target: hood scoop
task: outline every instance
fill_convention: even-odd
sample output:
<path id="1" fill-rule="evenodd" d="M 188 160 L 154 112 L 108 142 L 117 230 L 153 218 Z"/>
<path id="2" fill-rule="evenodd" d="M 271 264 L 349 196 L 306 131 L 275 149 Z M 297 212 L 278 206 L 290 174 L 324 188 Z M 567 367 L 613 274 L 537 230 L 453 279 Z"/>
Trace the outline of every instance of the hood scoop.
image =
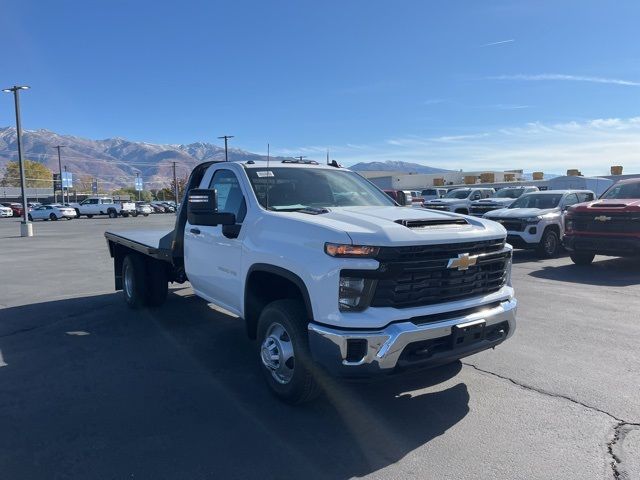
<path id="1" fill-rule="evenodd" d="M 306 207 L 304 208 L 296 211 L 299 213 L 303 213 L 311 215 L 319 215 L 328 213 L 331 211 L 326 208 L 320 207 L 322 208 L 310 207 Z"/>
<path id="2" fill-rule="evenodd" d="M 431 228 L 454 227 L 460 227 L 469 225 L 465 219 L 461 218 L 449 218 L 445 219 L 419 220 L 397 220 L 394 222 L 411 229 L 427 229 Z"/>
<path id="3" fill-rule="evenodd" d="M 623 208 L 627 206 L 626 204 L 606 203 L 598 203 L 590 205 L 593 208 Z"/>

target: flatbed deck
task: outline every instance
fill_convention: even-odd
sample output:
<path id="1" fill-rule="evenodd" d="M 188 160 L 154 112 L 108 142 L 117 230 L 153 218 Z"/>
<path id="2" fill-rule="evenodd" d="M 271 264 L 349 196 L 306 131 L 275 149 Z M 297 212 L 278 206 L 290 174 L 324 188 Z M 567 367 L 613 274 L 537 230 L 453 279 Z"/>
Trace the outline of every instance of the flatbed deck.
<path id="1" fill-rule="evenodd" d="M 171 238 L 173 234 L 173 230 L 132 230 L 123 232 L 105 232 L 105 237 L 108 241 L 110 248 L 112 243 L 125 246 L 143 254 L 160 260 L 171 261 L 171 242 L 166 240 Z"/>

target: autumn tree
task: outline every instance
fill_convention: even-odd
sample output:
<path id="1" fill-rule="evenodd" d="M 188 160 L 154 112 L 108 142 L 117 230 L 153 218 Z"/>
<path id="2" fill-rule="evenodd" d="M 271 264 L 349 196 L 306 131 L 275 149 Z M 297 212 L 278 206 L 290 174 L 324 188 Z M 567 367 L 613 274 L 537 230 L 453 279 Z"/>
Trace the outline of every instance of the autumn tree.
<path id="1" fill-rule="evenodd" d="M 53 186 L 53 179 L 51 170 L 41 163 L 24 159 L 24 164 L 26 187 L 31 188 L 44 188 Z M 20 187 L 20 171 L 18 162 L 8 162 L 2 181 L 3 185 L 16 187 Z"/>

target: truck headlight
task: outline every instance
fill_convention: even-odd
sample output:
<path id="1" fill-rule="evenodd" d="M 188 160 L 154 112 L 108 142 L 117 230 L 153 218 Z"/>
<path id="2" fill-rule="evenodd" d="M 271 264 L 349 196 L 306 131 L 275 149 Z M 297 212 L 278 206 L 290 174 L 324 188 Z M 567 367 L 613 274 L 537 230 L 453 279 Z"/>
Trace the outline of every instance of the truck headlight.
<path id="1" fill-rule="evenodd" d="M 345 244 L 325 243 L 324 249 L 327 254 L 333 257 L 374 258 L 379 253 L 379 247 Z"/>
<path id="2" fill-rule="evenodd" d="M 372 296 L 374 281 L 371 279 L 341 276 L 339 283 L 339 309 L 342 311 L 356 311 L 366 309 Z"/>
<path id="3" fill-rule="evenodd" d="M 525 223 L 530 224 L 536 224 L 540 222 L 541 218 L 540 216 L 535 216 L 533 217 L 528 217 L 523 219 Z"/>
<path id="4" fill-rule="evenodd" d="M 512 260 L 513 256 L 512 254 L 508 257 L 505 270 L 505 284 L 511 287 L 512 285 L 512 266 L 513 262 Z"/>

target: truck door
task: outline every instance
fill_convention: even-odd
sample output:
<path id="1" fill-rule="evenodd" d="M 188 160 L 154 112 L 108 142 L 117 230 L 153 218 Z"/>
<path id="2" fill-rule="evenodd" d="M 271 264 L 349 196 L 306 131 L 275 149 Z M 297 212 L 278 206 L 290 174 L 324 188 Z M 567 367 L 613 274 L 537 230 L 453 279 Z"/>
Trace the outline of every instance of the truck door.
<path id="1" fill-rule="evenodd" d="M 241 290 L 240 268 L 241 264 L 241 240 L 243 236 L 242 227 L 236 239 L 223 234 L 223 226 L 191 226 L 188 222 L 185 228 L 184 247 L 185 266 L 188 277 L 194 289 L 205 298 L 236 314 L 240 314 L 240 309 L 244 296 Z M 217 190 L 218 213 L 235 213 L 237 225 L 241 225 L 246 214 L 246 200 L 239 181 L 234 172 L 228 169 L 222 168 L 215 171 L 208 188 Z"/>

